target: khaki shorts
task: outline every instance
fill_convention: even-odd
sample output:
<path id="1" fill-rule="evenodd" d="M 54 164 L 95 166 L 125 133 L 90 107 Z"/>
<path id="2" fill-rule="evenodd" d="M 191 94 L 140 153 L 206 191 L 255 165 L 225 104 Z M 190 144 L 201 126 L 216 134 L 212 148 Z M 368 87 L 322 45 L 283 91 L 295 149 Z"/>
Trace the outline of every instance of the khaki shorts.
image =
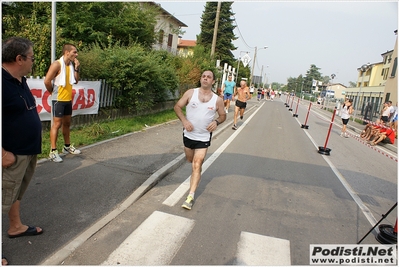
<path id="1" fill-rule="evenodd" d="M 17 200 L 21 200 L 33 176 L 36 167 L 37 159 L 37 155 L 15 155 L 16 161 L 13 165 L 7 168 L 2 168 L 2 212 L 7 214 L 10 209 L 12 204 Z"/>

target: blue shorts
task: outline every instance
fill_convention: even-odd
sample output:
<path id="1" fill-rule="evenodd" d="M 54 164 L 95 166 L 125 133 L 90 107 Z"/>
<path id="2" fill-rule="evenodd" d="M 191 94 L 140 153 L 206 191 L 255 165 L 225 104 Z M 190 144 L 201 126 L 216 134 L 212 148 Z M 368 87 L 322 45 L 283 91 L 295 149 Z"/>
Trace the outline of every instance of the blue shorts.
<path id="1" fill-rule="evenodd" d="M 227 100 L 232 100 L 232 94 L 226 93 L 225 95 L 224 93 L 224 98 L 222 99 Z"/>

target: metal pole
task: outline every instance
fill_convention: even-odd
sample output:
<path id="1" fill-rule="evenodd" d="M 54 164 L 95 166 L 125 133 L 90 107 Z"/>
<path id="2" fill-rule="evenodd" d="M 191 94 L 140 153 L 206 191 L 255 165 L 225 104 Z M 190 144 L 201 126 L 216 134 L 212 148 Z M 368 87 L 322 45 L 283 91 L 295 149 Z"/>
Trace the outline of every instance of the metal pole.
<path id="1" fill-rule="evenodd" d="M 365 73 L 363 70 L 362 74 L 362 78 L 358 93 L 358 95 L 356 99 L 356 102 L 354 111 L 353 118 L 357 117 L 356 116 L 357 111 L 356 113 L 356 111 L 358 107 L 360 96 L 361 91 L 364 78 L 364 73 Z"/>
<path id="2" fill-rule="evenodd" d="M 255 51 L 254 55 L 253 64 L 251 70 L 251 75 L 250 84 L 253 84 L 253 79 L 254 71 L 255 63 L 257 52 L 257 47 L 255 47 Z"/>
<path id="3" fill-rule="evenodd" d="M 56 55 L 56 1 L 53 1 L 52 4 L 52 23 L 51 40 L 51 63 L 55 61 Z"/>
<path id="4" fill-rule="evenodd" d="M 235 83 L 237 83 L 238 75 L 239 71 L 240 61 L 241 58 L 238 59 L 237 73 L 235 79 Z"/>
<path id="5" fill-rule="evenodd" d="M 52 4 L 52 17 L 51 36 L 51 60 L 50 64 L 55 61 L 56 57 L 56 1 L 53 1 Z M 53 124 L 53 109 L 52 100 L 49 101 L 51 101 L 50 109 L 51 127 Z M 51 95 L 50 98 L 51 99 Z"/>
<path id="6" fill-rule="evenodd" d="M 260 78 L 261 78 L 260 84 L 262 84 L 262 80 L 264 79 L 262 79 L 263 71 L 263 65 L 262 65 Z"/>

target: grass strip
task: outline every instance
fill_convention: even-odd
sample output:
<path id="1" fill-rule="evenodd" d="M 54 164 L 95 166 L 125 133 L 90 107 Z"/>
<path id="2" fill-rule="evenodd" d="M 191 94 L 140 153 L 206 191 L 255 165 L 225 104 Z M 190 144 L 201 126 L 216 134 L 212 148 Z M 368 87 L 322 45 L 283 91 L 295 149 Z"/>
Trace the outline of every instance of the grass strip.
<path id="1" fill-rule="evenodd" d="M 129 133 L 143 130 L 146 127 L 160 124 L 177 119 L 177 117 L 173 109 L 171 109 L 148 115 L 136 116 L 131 118 L 117 119 L 111 121 L 97 122 L 85 126 L 72 128 L 70 134 L 72 144 L 77 148 L 119 136 Z M 51 147 L 50 142 L 50 135 L 49 130 L 42 131 L 42 153 L 38 155 L 38 159 L 48 158 Z M 62 128 L 58 132 L 57 145 L 58 151 L 61 152 L 64 144 L 64 140 L 62 134 Z"/>

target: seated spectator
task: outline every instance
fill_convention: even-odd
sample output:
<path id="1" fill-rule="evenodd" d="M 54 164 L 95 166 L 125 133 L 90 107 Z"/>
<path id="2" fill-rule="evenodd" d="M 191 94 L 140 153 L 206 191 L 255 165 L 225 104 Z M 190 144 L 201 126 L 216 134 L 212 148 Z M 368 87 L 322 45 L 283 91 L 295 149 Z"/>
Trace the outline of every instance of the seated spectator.
<path id="1" fill-rule="evenodd" d="M 380 133 L 377 133 L 373 140 L 370 143 L 370 145 L 374 146 L 379 143 L 381 142 L 390 144 L 394 144 L 395 136 L 395 132 L 390 128 L 381 128 L 379 132 Z"/>
<path id="2" fill-rule="evenodd" d="M 383 122 L 379 119 L 377 119 L 375 123 L 371 123 L 367 124 L 364 130 L 364 134 L 363 131 L 360 136 L 367 141 L 370 141 L 375 135 L 379 133 L 379 131 L 383 126 L 384 128 Z"/>
<path id="3" fill-rule="evenodd" d="M 372 128 L 374 124 L 372 123 L 367 123 L 367 124 L 363 130 L 362 131 L 360 135 L 361 138 L 365 138 L 371 131 Z"/>

